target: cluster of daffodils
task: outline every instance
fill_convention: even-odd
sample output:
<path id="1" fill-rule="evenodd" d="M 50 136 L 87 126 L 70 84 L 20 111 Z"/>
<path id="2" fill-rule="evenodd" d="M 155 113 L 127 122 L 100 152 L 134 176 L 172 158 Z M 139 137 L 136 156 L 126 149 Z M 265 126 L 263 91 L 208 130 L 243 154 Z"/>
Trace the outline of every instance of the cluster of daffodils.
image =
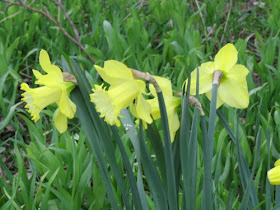
<path id="1" fill-rule="evenodd" d="M 58 131 L 61 133 L 65 132 L 67 129 L 67 118 L 72 119 L 76 111 L 76 105 L 70 100 L 69 95 L 71 91 L 75 88 L 75 82 L 65 82 L 61 71 L 59 67 L 51 64 L 49 56 L 47 52 L 41 49 L 39 57 L 39 62 L 42 68 L 46 74 L 42 75 L 39 71 L 33 69 L 33 73 L 37 80 L 35 83 L 41 86 L 36 88 L 31 88 L 25 83 L 21 83 L 21 89 L 25 92 L 21 95 L 23 96 L 22 100 L 26 103 L 25 108 L 27 108 L 32 117 L 32 120 L 37 121 L 40 119 L 39 113 L 46 107 L 51 104 L 56 103 L 58 107 L 55 113 L 55 125 Z"/>
<path id="2" fill-rule="evenodd" d="M 166 107 L 171 139 L 173 142 L 176 132 L 180 127 L 177 111 L 181 103 L 181 99 L 177 97 L 173 96 L 172 85 L 170 80 L 162 77 L 145 74 L 145 77 L 137 76 L 137 71 L 130 69 L 122 63 L 113 60 L 105 61 L 103 68 L 99 66 L 95 65 L 96 69 L 104 81 L 108 83 L 110 87 L 106 89 L 105 84 L 97 85 L 92 89 L 93 93 L 90 96 L 91 100 L 95 105 L 97 110 L 108 124 L 120 126 L 120 111 L 125 108 L 129 107 L 131 112 L 137 119 L 141 119 L 146 124 L 160 118 L 160 113 L 157 95 L 158 90 L 162 91 Z M 27 103 L 25 106 L 35 122 L 40 119 L 40 112 L 50 104 L 56 103 L 58 107 L 55 113 L 55 126 L 60 133 L 67 131 L 67 118 L 72 119 L 76 111 L 76 106 L 69 97 L 70 93 L 75 87 L 75 83 L 66 79 L 58 66 L 51 64 L 47 51 L 41 50 L 39 58 L 39 63 L 46 74 L 42 74 L 36 70 L 32 71 L 37 80 L 35 83 L 41 87 L 31 88 L 25 83 L 21 83 L 21 89 L 24 91 L 22 100 Z M 224 103 L 230 106 L 241 109 L 246 108 L 249 103 L 249 97 L 246 77 L 249 71 L 244 65 L 237 64 L 238 53 L 235 47 L 231 44 L 226 44 L 216 55 L 213 62 L 207 62 L 202 64 L 199 68 L 199 94 L 206 93 L 207 98 L 211 101 L 211 93 L 213 84 L 218 85 L 217 100 L 217 109 Z M 275 167 L 268 171 L 268 179 L 272 185 L 280 185 L 280 159 L 275 162 Z M 197 73 L 196 68 L 191 74 L 191 80 L 190 95 L 196 95 Z M 157 90 L 153 85 L 149 84 L 150 93 L 146 91 L 146 85 L 144 81 L 147 75 L 154 79 L 159 88 Z"/>
<path id="3" fill-rule="evenodd" d="M 137 78 L 127 66 L 117 61 L 111 60 L 105 62 L 103 68 L 99 66 L 95 65 L 96 69 L 105 82 L 107 82 L 111 86 L 106 90 L 103 83 L 101 86 L 97 85 L 92 89 L 93 92 L 90 96 L 92 101 L 96 106 L 97 111 L 101 114 L 100 116 L 105 118 L 105 121 L 112 125 L 120 126 L 119 117 L 122 117 L 119 112 L 123 109 L 129 107 L 131 112 L 137 119 L 141 119 L 145 123 L 151 124 L 152 121 L 160 118 L 160 112 L 155 88 L 151 84 L 150 87 L 151 93 L 146 93 L 146 85 L 144 81 L 140 79 L 135 79 Z M 170 81 L 162 77 L 154 76 L 155 79 L 162 91 L 166 105 L 170 131 L 171 135 L 171 141 L 174 141 L 175 134 L 179 127 L 179 119 L 177 114 L 177 110 L 181 103 L 180 98 L 173 96 L 172 87 Z M 148 100 L 143 96 L 147 97 L 152 94 L 154 98 Z M 136 73 L 135 69 L 133 72 Z"/>
<path id="4" fill-rule="evenodd" d="M 172 85 L 170 80 L 157 76 L 151 77 L 150 75 L 142 73 L 144 77 L 139 76 L 140 72 L 130 69 L 120 62 L 113 60 L 105 61 L 103 68 L 99 66 L 95 65 L 96 69 L 104 81 L 110 85 L 108 89 L 104 84 L 94 86 L 93 92 L 90 96 L 91 100 L 95 105 L 97 110 L 108 124 L 120 126 L 120 111 L 125 108 L 129 107 L 131 112 L 137 119 L 141 119 L 146 124 L 160 118 L 160 113 L 157 95 L 158 91 L 162 91 L 166 107 L 170 131 L 171 141 L 173 141 L 176 133 L 180 126 L 177 111 L 181 103 L 181 99 L 177 97 L 173 96 Z M 37 80 L 35 83 L 41 86 L 33 89 L 25 83 L 21 84 L 21 89 L 25 91 L 22 95 L 31 116 L 34 121 L 37 121 L 40 117 L 39 113 L 46 107 L 51 104 L 56 103 L 58 106 L 55 117 L 55 125 L 59 132 L 63 132 L 67 130 L 67 119 L 73 118 L 76 111 L 76 107 L 69 97 L 70 92 L 74 89 L 76 83 L 65 80 L 61 71 L 57 66 L 51 64 L 49 57 L 46 51 L 42 50 L 39 57 L 39 63 L 46 74 L 42 75 L 39 71 L 32 70 Z M 215 57 L 214 62 L 207 62 L 202 64 L 199 68 L 199 94 L 207 93 L 205 94 L 211 101 L 211 90 L 213 84 L 218 84 L 217 108 L 225 103 L 233 107 L 242 109 L 248 107 L 249 99 L 246 77 L 248 73 L 248 69 L 242 65 L 236 64 L 238 52 L 232 44 L 227 44 L 219 51 Z M 196 68 L 191 75 L 192 78 L 191 83 L 190 94 L 194 96 L 196 92 L 197 74 Z M 147 76 L 153 79 L 159 87 L 157 91 L 153 85 L 149 85 L 150 92 L 147 92 L 145 80 Z"/>

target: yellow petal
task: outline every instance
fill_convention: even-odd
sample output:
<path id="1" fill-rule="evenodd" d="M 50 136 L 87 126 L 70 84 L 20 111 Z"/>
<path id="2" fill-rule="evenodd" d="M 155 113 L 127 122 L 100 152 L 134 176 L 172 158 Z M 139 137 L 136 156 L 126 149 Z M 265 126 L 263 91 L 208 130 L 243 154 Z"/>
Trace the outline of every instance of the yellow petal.
<path id="1" fill-rule="evenodd" d="M 66 131 L 68 126 L 67 125 L 67 116 L 64 115 L 60 110 L 59 108 L 58 110 L 55 117 L 55 125 L 57 129 L 60 133 L 62 133 Z"/>
<path id="2" fill-rule="evenodd" d="M 248 73 L 248 71 L 246 67 L 242 65 L 236 65 L 228 71 L 223 77 L 220 85 L 218 91 L 221 98 L 225 103 L 232 107 L 238 108 L 239 109 L 243 109 L 248 107 L 249 103 L 249 96 L 247 84 L 246 76 Z"/>
<path id="3" fill-rule="evenodd" d="M 267 175 L 269 180 L 272 185 L 280 185 L 280 166 L 277 166 L 273 168 L 267 172 Z"/>
<path id="4" fill-rule="evenodd" d="M 43 75 L 38 71 L 33 69 L 32 71 L 36 79 L 40 79 Z"/>
<path id="5" fill-rule="evenodd" d="M 153 76 L 156 80 L 162 91 L 164 96 L 171 97 L 173 94 L 172 89 L 172 85 L 170 80 L 163 77 L 157 76 Z M 152 92 L 154 96 L 156 96 L 156 92 L 153 86 L 154 85 L 150 85 L 148 86 L 152 89 L 151 92 Z M 153 93 L 152 91 L 153 89 Z"/>
<path id="6" fill-rule="evenodd" d="M 226 71 L 227 71 L 233 67 L 236 63 L 238 58 L 238 52 L 234 46 L 234 45 L 229 43 L 222 47 L 216 55 L 214 60 L 215 66 L 215 70 L 219 70 L 223 72 Z"/>
<path id="7" fill-rule="evenodd" d="M 43 70 L 47 73 L 53 72 L 60 73 L 58 72 L 62 73 L 61 72 L 60 68 L 56 66 L 51 64 L 50 59 L 48 54 L 45 50 L 41 50 L 40 53 L 39 58 L 39 62 Z"/>
<path id="8" fill-rule="evenodd" d="M 136 99 L 141 92 L 141 90 L 136 80 L 128 80 L 116 85 L 111 85 L 108 92 L 115 108 L 118 112 L 122 109 L 128 107 L 131 102 Z"/>
<path id="9" fill-rule="evenodd" d="M 159 106 L 158 102 L 158 98 L 156 97 L 157 98 L 147 100 L 147 101 L 150 105 L 151 109 L 151 113 L 153 117 L 154 120 L 159 119 L 161 115 L 160 114 Z"/>
<path id="10" fill-rule="evenodd" d="M 151 114 L 151 109 L 150 104 L 146 101 L 142 95 L 142 93 L 140 93 L 137 98 L 136 101 L 136 108 L 137 116 L 144 121 L 149 124 L 153 121 L 150 114 Z"/>
<path id="11" fill-rule="evenodd" d="M 103 79 L 103 80 L 112 85 L 113 84 L 117 84 L 122 83 L 123 80 L 134 80 L 133 76 L 130 70 L 127 66 L 120 62 L 113 60 L 107 60 L 109 61 L 105 61 L 104 66 L 104 68 L 103 68 L 99 66 L 95 65 L 95 67 L 98 72 Z"/>
<path id="12" fill-rule="evenodd" d="M 218 109 L 222 104 L 223 106 L 224 102 L 220 96 L 219 92 L 219 88 L 218 90 L 217 100 L 216 109 Z M 211 90 L 206 93 L 207 98 L 211 101 L 212 90 Z"/>
<path id="13" fill-rule="evenodd" d="M 179 116 L 178 118 L 177 110 L 181 103 L 181 99 L 179 98 L 173 97 L 170 102 L 167 102 L 167 109 L 168 121 L 169 125 L 170 133 L 171 142 L 173 142 L 177 131 L 179 129 L 180 125 Z"/>
<path id="14" fill-rule="evenodd" d="M 44 71 L 47 73 L 49 72 L 49 68 L 50 70 L 52 63 L 51 65 L 50 59 L 48 54 L 45 50 L 41 50 L 39 56 L 39 62 Z"/>
<path id="15" fill-rule="evenodd" d="M 202 94 L 208 92 L 212 87 L 212 75 L 215 69 L 214 66 L 214 62 L 205 62 L 207 63 L 203 63 L 200 67 L 199 65 L 199 94 Z M 196 94 L 197 76 L 197 67 L 191 74 L 191 80 L 190 93 L 191 95 L 195 95 Z M 186 91 L 187 89 L 188 79 L 187 81 L 186 79 Z"/>
<path id="16" fill-rule="evenodd" d="M 280 159 L 278 159 L 274 164 L 275 167 L 280 165 Z"/>
<path id="17" fill-rule="evenodd" d="M 48 74 L 40 76 L 36 82 L 34 83 L 36 84 L 43 85 L 53 88 L 58 87 L 64 82 L 63 80 L 63 76 L 62 72 L 49 72 Z"/>
<path id="18" fill-rule="evenodd" d="M 60 112 L 64 114 L 67 118 L 72 119 L 74 116 L 76 112 L 76 105 L 72 102 L 67 94 L 66 89 L 62 89 L 62 92 L 60 100 L 58 103 L 58 106 L 60 110 Z"/>

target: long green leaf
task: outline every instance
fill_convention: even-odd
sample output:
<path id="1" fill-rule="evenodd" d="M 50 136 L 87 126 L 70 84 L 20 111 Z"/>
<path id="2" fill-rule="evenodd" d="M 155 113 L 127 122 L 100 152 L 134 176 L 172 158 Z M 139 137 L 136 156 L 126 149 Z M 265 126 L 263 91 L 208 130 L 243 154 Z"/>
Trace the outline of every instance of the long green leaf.
<path id="1" fill-rule="evenodd" d="M 162 181 L 163 179 L 163 184 L 166 185 L 167 183 L 166 171 L 166 167 L 164 151 L 163 143 L 155 123 L 154 121 L 152 124 L 148 124 L 147 133 L 153 149 L 155 153 L 158 166 L 161 173 Z"/>
<path id="2" fill-rule="evenodd" d="M 118 205 L 114 196 L 113 191 L 110 180 L 109 174 L 107 169 L 107 165 L 104 158 L 100 144 L 98 140 L 99 139 L 96 132 L 90 117 L 88 114 L 86 105 L 80 92 L 77 88 L 71 93 L 74 102 L 77 106 L 77 113 L 87 136 L 92 149 L 94 151 L 96 158 L 97 162 L 99 166 L 102 178 L 111 204 L 113 209 L 119 209 Z"/>
<path id="3" fill-rule="evenodd" d="M 144 188 L 142 176 L 142 172 L 141 155 L 140 148 L 139 139 L 137 135 L 137 132 L 129 114 L 127 109 L 123 109 L 120 114 L 124 117 L 121 118 L 121 121 L 127 132 L 129 136 L 135 150 L 137 163 L 138 164 L 137 181 L 137 186 L 139 193 L 143 210 L 148 210 L 149 208 L 147 202 L 145 193 Z"/>
<path id="4" fill-rule="evenodd" d="M 241 168 L 242 166 L 242 171 L 240 173 L 242 187 L 244 191 L 245 191 L 247 184 L 247 177 L 251 176 L 250 175 L 250 171 L 242 150 L 239 150 L 239 146 L 237 149 L 239 153 L 238 160 L 238 164 Z M 224 127 L 227 131 L 230 137 L 236 145 L 237 144 L 237 141 L 230 126 L 228 122 L 221 111 L 219 110 L 217 110 L 217 114 L 218 114 L 220 120 Z M 259 202 L 258 199 L 256 190 L 253 185 L 252 188 L 250 192 L 250 196 L 253 204 L 255 206 L 257 206 Z"/>
<path id="5" fill-rule="evenodd" d="M 266 201 L 266 209 L 271 209 L 271 185 L 267 177 L 266 178 L 266 195 L 265 193 Z M 268 159 L 267 166 L 267 171 L 271 170 L 270 169 L 270 132 L 269 127 L 267 127 L 266 136 L 267 153 L 268 154 L 267 159 Z"/>
<path id="6" fill-rule="evenodd" d="M 169 207 L 173 209 L 178 209 L 177 197 L 176 190 L 175 173 L 174 166 L 174 162 L 173 158 L 171 141 L 170 136 L 168 121 L 165 104 L 162 92 L 157 92 L 158 99 L 161 117 L 162 126 L 164 142 L 164 147 L 165 159 L 167 174 L 168 197 L 168 199 Z"/>
<path id="7" fill-rule="evenodd" d="M 187 180 L 183 180 L 188 182 L 188 189 L 186 195 L 187 193 L 187 205 L 189 210 L 197 208 L 195 207 L 196 201 L 195 203 L 196 197 L 196 186 L 197 158 L 197 133 L 198 113 L 198 109 L 195 107 L 192 124 L 191 133 L 189 145 L 188 156 L 189 166 L 190 166 L 188 175 L 187 176 Z"/>
<path id="8" fill-rule="evenodd" d="M 204 209 L 208 209 L 211 210 L 212 208 L 212 177 L 211 177 L 212 159 L 213 154 L 214 138 L 215 126 L 216 112 L 217 96 L 218 84 L 213 84 L 212 86 L 212 90 L 210 108 L 209 124 L 208 131 L 208 139 L 205 146 L 202 147 L 205 149 L 204 154 L 205 157 L 204 162 L 204 169 L 205 173 L 204 174 L 205 178 L 204 179 L 205 181 L 203 187 L 203 203 L 202 205 Z"/>
<path id="9" fill-rule="evenodd" d="M 141 158 L 142 164 L 146 177 L 147 183 L 148 181 L 149 188 L 153 197 L 153 199 L 157 208 L 157 209 L 164 210 L 170 209 L 168 207 L 167 199 L 164 188 L 158 173 L 151 157 L 146 146 L 144 138 L 144 134 L 143 129 L 142 122 L 140 119 L 139 132 L 139 141 L 141 152 Z"/>
<path id="10" fill-rule="evenodd" d="M 255 150 L 255 154 L 252 171 L 250 176 L 248 180 L 248 184 L 244 194 L 243 197 L 243 198 L 239 207 L 240 210 L 246 209 L 249 201 L 249 195 L 252 188 L 251 186 L 253 185 L 253 179 L 255 171 L 258 161 L 259 157 L 259 153 L 261 141 L 261 128 L 259 128 L 258 134 L 256 140 Z M 237 137 L 237 144 L 239 147 L 239 141 Z M 238 126 L 238 116 L 237 118 L 237 128 Z M 237 131 L 238 133 L 238 128 Z"/>
<path id="11" fill-rule="evenodd" d="M 123 160 L 129 183 L 130 183 L 133 200 L 135 209 L 143 210 L 142 206 L 136 183 L 134 177 L 129 160 L 126 152 L 119 135 L 115 126 L 110 127 L 112 128 L 113 134 L 118 145 L 122 156 Z"/>
<path id="12" fill-rule="evenodd" d="M 74 72 L 73 72 L 84 94 L 83 94 L 77 89 L 74 90 L 71 95 L 72 95 L 74 103 L 77 105 L 77 113 L 87 136 L 90 144 L 95 154 L 97 160 L 98 166 L 99 164 L 101 174 L 108 196 L 108 197 L 113 208 L 114 209 L 119 209 L 118 205 L 114 196 L 113 191 L 111 184 L 106 162 L 102 153 L 102 148 L 99 142 L 99 137 L 97 136 L 96 127 L 95 127 L 93 122 L 88 113 L 89 111 L 88 107 L 87 102 L 89 102 L 89 97 L 87 98 L 85 93 L 89 87 L 85 87 L 87 83 L 81 77 L 82 74 L 79 74 L 75 68 L 73 68 Z M 64 71 L 66 71 L 72 73 L 68 64 L 64 57 L 62 57 L 62 64 Z M 85 97 L 88 100 L 85 101 Z"/>
<path id="13" fill-rule="evenodd" d="M 115 156 L 114 155 L 114 145 L 113 145 L 111 136 L 109 135 L 109 131 L 107 126 L 103 119 L 100 119 L 99 116 L 96 111 L 95 108 L 94 104 L 90 102 L 89 97 L 90 86 L 85 76 L 85 75 L 77 63 L 73 60 L 71 60 L 72 65 L 73 63 L 73 69 L 72 67 L 73 72 L 76 77 L 77 80 L 86 104 L 87 105 L 87 109 L 90 114 L 93 124 L 96 129 L 97 134 L 99 137 L 99 141 L 103 147 L 112 170 L 117 183 L 120 190 L 122 194 L 122 198 L 124 202 L 127 209 L 131 209 L 132 207 L 130 205 L 128 196 L 126 192 L 125 185 L 122 174 L 121 173 L 118 167 Z"/>
<path id="14" fill-rule="evenodd" d="M 185 86 L 184 86 L 181 106 L 182 112 L 181 116 L 180 129 L 179 134 L 180 134 L 179 138 L 180 142 L 180 149 L 181 165 L 184 183 L 183 181 L 183 203 L 187 205 L 182 205 L 182 209 L 186 209 L 183 207 L 187 207 L 188 203 L 187 202 L 188 198 L 187 197 L 187 191 L 190 189 L 188 185 L 187 179 L 189 172 L 189 168 L 188 153 L 185 151 L 189 151 L 190 131 L 190 119 L 188 107 L 189 103 L 189 99 L 190 85 L 191 77 L 189 73 L 187 88 L 187 94 L 185 94 Z"/>

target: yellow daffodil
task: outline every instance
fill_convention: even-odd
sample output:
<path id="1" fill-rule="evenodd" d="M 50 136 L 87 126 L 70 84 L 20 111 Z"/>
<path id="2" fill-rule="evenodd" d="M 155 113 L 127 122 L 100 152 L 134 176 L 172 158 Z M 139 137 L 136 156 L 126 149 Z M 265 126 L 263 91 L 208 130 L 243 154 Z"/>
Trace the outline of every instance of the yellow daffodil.
<path id="1" fill-rule="evenodd" d="M 112 125 L 117 124 L 115 125 L 120 126 L 120 122 L 118 118 L 122 109 L 126 108 L 130 105 L 133 114 L 146 122 L 151 123 L 152 119 L 150 115 L 151 111 L 150 105 L 149 105 L 142 95 L 145 94 L 145 84 L 143 81 L 134 79 L 130 69 L 123 64 L 117 61 L 113 60 L 109 60 L 104 63 L 104 68 L 99 66 L 95 65 L 95 67 L 98 72 L 103 79 L 105 81 L 110 84 L 109 90 L 105 90 L 102 83 L 102 86 L 96 85 L 92 90 L 93 92 L 90 96 L 92 101 L 96 106 L 97 111 L 101 114 L 100 117 L 104 117 L 106 122 Z"/>
<path id="2" fill-rule="evenodd" d="M 59 107 L 56 113 L 55 118 L 55 125 L 59 132 L 62 133 L 67 130 L 67 118 L 72 119 L 76 111 L 76 105 L 70 100 L 69 95 L 71 91 L 75 88 L 75 82 L 64 82 L 62 73 L 60 69 L 56 66 L 51 64 L 50 59 L 48 54 L 45 50 L 41 50 L 39 57 L 39 62 L 42 68 L 47 74 L 43 76 L 38 70 L 32 70 L 37 80 L 34 84 L 43 85 L 37 88 L 31 88 L 25 83 L 21 83 L 21 89 L 25 92 L 21 95 L 23 96 L 22 100 L 26 103 L 25 108 L 28 108 L 28 112 L 31 114 L 32 118 L 36 123 L 40 118 L 40 112 L 46 107 L 51 104 L 56 103 Z"/>
<path id="3" fill-rule="evenodd" d="M 181 103 L 181 99 L 173 96 L 172 87 L 170 80 L 167 79 L 162 77 L 157 76 L 153 76 L 156 80 L 158 84 L 162 91 L 165 103 L 168 120 L 171 142 L 173 142 L 175 137 L 176 132 L 179 128 L 180 124 L 179 119 L 177 113 L 177 111 Z M 151 113 L 153 117 L 155 120 L 160 118 L 160 113 L 158 100 L 155 88 L 154 89 L 153 85 L 149 85 L 151 92 L 155 98 L 147 101 L 150 103 L 152 109 Z"/>
<path id="4" fill-rule="evenodd" d="M 236 49 L 233 44 L 228 44 L 221 48 L 215 57 L 214 62 L 207 62 L 202 64 L 199 68 L 199 94 L 205 93 L 209 100 L 211 100 L 211 93 L 213 80 L 213 76 L 214 72 L 220 71 L 221 75 L 219 79 L 219 84 L 217 98 L 217 108 L 221 106 L 224 103 L 228 104 L 229 106 L 241 109 L 248 107 L 249 101 L 249 97 L 247 84 L 246 77 L 249 72 L 245 66 L 236 63 L 238 58 L 238 53 Z M 191 83 L 190 94 L 195 96 L 196 92 L 197 70 L 196 68 L 191 74 Z"/>
<path id="5" fill-rule="evenodd" d="M 276 161 L 274 165 L 275 165 L 275 167 L 271 169 L 267 172 L 268 179 L 271 184 L 274 185 L 280 185 L 280 159 Z"/>

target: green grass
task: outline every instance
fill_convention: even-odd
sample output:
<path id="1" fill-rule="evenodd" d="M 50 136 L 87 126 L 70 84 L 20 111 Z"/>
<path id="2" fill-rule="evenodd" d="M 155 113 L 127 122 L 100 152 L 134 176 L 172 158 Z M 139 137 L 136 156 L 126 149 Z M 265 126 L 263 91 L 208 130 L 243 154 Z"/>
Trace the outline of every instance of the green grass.
<path id="1" fill-rule="evenodd" d="M 102 148 L 98 159 L 91 140 L 87 137 L 88 131 L 102 139 L 98 129 L 90 131 L 83 127 L 83 121 L 76 116 L 73 120 L 69 120 L 69 129 L 65 134 L 59 134 L 54 126 L 52 115 L 57 106 L 53 105 L 44 110 L 39 121 L 34 123 L 20 101 L 19 83 L 26 82 L 32 87 L 36 87 L 31 69 L 42 71 L 38 61 L 39 51 L 44 48 L 50 55 L 52 62 L 64 68 L 67 62 L 73 70 L 79 68 L 91 86 L 102 81 L 86 53 L 93 57 L 97 65 L 103 65 L 103 61 L 113 59 L 121 61 L 131 68 L 168 78 L 172 81 L 174 90 L 181 92 L 183 84 L 190 72 L 203 62 L 212 60 L 219 49 L 227 43 L 233 43 L 238 51 L 238 63 L 245 65 L 250 71 L 247 80 L 250 93 L 250 103 L 247 109 L 238 111 L 226 105 L 221 107 L 215 122 L 215 127 L 211 173 L 215 188 L 213 190 L 213 207 L 223 209 L 228 208 L 237 209 L 243 205 L 253 209 L 255 204 L 262 210 L 267 206 L 275 207 L 280 204 L 280 200 L 274 200 L 275 193 L 280 192 L 273 186 L 267 185 L 267 171 L 280 156 L 280 85 L 280 30 L 279 17 L 280 1 L 250 2 L 237 0 L 230 5 L 230 1 L 199 1 L 200 11 L 194 1 L 156 1 L 152 0 L 140 1 L 133 0 L 97 1 L 73 0 L 75 1 L 63 1 L 63 6 L 74 23 L 80 35 L 80 41 L 85 48 L 84 52 L 64 35 L 55 24 L 40 14 L 16 5 L 11 6 L 1 1 L 0 6 L 0 173 L 0 209 L 49 209 L 111 209 L 113 200 L 120 209 L 136 205 L 152 209 L 169 204 L 155 202 L 156 198 L 164 198 L 175 205 L 174 190 L 179 194 L 179 207 L 187 208 L 185 195 L 187 186 L 183 184 L 180 164 L 174 162 L 175 171 L 179 173 L 170 175 L 177 185 L 168 195 L 169 186 L 166 172 L 168 157 L 163 160 L 164 147 L 155 148 L 156 141 L 160 142 L 166 134 L 162 130 L 163 126 L 159 120 L 142 133 L 141 128 L 138 136 L 122 127 L 117 130 L 118 136 L 113 136 L 113 131 L 102 123 L 99 128 L 109 132 L 105 146 L 101 140 L 94 142 Z M 196 209 L 201 209 L 204 174 L 203 143 L 203 132 L 200 126 L 202 119 L 197 119 L 197 112 L 189 106 L 189 124 L 193 121 L 197 124 L 197 142 L 195 156 L 188 158 L 196 161 L 196 184 L 191 188 L 195 191 Z M 60 24 L 74 38 L 75 33 L 61 10 L 50 1 L 35 1 L 31 6 L 44 11 L 43 6 Z M 210 102 L 203 94 L 198 97 L 205 112 L 205 119 L 208 126 L 210 111 Z M 103 173 L 107 174 L 108 183 L 104 185 Z M 156 183 L 162 183 L 162 189 L 158 193 Z M 122 123 L 131 122 L 129 113 Z M 178 145 L 173 143 L 174 160 L 176 160 L 175 152 Z M 148 162 L 151 167 L 142 167 L 141 162 Z M 119 136 L 125 148 L 119 147 Z M 155 183 L 150 182 L 149 177 L 156 177 Z M 105 193 L 111 188 L 111 197 Z M 138 125 L 132 123 L 133 128 L 139 129 Z M 138 191 L 131 187 L 136 184 Z M 255 189 L 255 194 L 247 186 Z M 73 65 L 72 58 L 78 63 Z M 76 101 L 80 96 L 75 93 Z M 227 120 L 222 122 L 221 115 Z M 128 162 L 131 168 L 128 173 Z M 177 135 L 176 142 L 181 139 Z M 195 168 L 195 164 L 188 166 Z M 108 157 L 111 152 L 114 156 Z"/>

